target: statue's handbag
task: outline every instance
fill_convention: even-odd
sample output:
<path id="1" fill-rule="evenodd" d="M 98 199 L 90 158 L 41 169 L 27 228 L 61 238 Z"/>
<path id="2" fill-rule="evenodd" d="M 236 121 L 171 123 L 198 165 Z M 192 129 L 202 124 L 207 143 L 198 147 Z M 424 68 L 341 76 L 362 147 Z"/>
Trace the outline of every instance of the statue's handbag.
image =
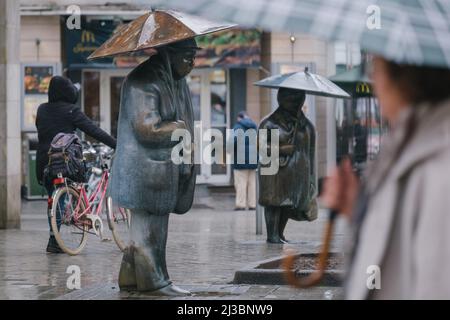
<path id="1" fill-rule="evenodd" d="M 264 206 L 287 207 L 294 207 L 295 203 L 295 195 L 289 183 L 292 179 L 292 174 L 290 169 L 285 167 L 289 161 L 284 161 L 280 160 L 280 167 L 277 173 L 273 175 L 263 175 L 260 165 L 259 182 L 259 201 L 260 205 Z M 284 166 L 281 166 L 283 162 Z"/>

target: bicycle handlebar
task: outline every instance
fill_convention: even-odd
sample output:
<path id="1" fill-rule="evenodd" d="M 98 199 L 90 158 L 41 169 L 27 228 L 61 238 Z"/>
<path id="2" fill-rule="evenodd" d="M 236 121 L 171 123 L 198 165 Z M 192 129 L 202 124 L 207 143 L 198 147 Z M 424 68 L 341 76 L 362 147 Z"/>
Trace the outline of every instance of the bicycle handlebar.
<path id="1" fill-rule="evenodd" d="M 112 159 L 115 153 L 115 151 L 116 150 L 112 149 L 111 150 L 105 153 L 102 153 L 101 156 L 103 159 L 109 160 Z"/>

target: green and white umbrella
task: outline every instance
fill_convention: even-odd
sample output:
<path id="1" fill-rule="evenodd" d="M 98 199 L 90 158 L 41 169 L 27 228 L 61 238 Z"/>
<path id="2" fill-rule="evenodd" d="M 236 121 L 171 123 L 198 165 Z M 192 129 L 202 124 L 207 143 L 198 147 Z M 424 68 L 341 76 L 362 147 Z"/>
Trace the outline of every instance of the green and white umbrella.
<path id="1" fill-rule="evenodd" d="M 303 72 L 297 72 L 272 76 L 256 82 L 255 85 L 274 89 L 283 88 L 304 90 L 307 94 L 319 96 L 343 98 L 350 98 L 350 95 L 329 80 L 319 75 L 310 73 L 306 70 Z"/>
<path id="2" fill-rule="evenodd" d="M 189 13 L 206 17 L 234 22 L 246 27 L 259 27 L 273 31 L 294 32 L 301 32 L 311 34 L 327 40 L 338 40 L 359 43 L 362 48 L 396 62 L 409 64 L 435 66 L 450 68 L 450 0 L 266 0 L 154 0 L 151 4 L 179 9 Z"/>

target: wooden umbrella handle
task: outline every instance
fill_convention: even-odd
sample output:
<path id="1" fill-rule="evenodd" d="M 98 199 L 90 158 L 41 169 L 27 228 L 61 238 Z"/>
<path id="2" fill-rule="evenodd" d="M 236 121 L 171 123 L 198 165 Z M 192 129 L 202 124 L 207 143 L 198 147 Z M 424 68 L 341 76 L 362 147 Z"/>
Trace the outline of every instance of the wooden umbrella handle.
<path id="1" fill-rule="evenodd" d="M 317 262 L 317 269 L 312 274 L 307 277 L 302 278 L 298 278 L 295 273 L 294 267 L 295 261 L 295 256 L 292 252 L 287 255 L 283 260 L 282 266 L 285 272 L 285 277 L 288 283 L 289 284 L 297 288 L 308 288 L 317 285 L 322 279 L 325 272 L 326 267 L 331 243 L 334 225 L 338 212 L 334 210 L 330 210 L 328 221 L 326 227 L 322 249 L 319 255 Z"/>

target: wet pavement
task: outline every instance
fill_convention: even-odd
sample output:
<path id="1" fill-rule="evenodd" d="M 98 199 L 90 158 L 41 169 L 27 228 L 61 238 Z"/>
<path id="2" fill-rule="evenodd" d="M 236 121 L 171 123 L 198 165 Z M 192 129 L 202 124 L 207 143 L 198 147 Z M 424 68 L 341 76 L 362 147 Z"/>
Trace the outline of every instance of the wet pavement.
<path id="1" fill-rule="evenodd" d="M 342 294 L 340 288 L 322 287 L 305 290 L 299 290 L 284 286 L 240 285 L 231 284 L 236 271 L 256 262 L 280 256 L 285 248 L 292 248 L 300 252 L 319 251 L 323 227 L 326 220 L 326 211 L 321 211 L 316 222 L 303 222 L 289 221 L 285 235 L 292 243 L 285 245 L 266 244 L 264 235 L 256 235 L 255 211 L 233 211 L 233 197 L 229 194 L 214 194 L 196 199 L 195 207 L 188 214 L 181 216 L 171 215 L 167 253 L 168 268 L 173 282 L 181 287 L 192 291 L 193 295 L 187 299 L 312 299 L 336 298 Z M 122 254 L 113 242 L 102 242 L 91 234 L 85 249 L 79 256 L 45 254 L 45 249 L 48 238 L 48 231 L 45 201 L 23 202 L 21 230 L 0 230 L 0 299 L 168 299 L 120 292 L 117 286 L 117 279 Z M 81 290 L 68 290 L 67 285 L 70 274 L 66 272 L 70 266 L 79 266 L 81 273 Z M 344 239 L 345 224 L 339 222 L 332 250 L 336 251 L 341 250 Z"/>

